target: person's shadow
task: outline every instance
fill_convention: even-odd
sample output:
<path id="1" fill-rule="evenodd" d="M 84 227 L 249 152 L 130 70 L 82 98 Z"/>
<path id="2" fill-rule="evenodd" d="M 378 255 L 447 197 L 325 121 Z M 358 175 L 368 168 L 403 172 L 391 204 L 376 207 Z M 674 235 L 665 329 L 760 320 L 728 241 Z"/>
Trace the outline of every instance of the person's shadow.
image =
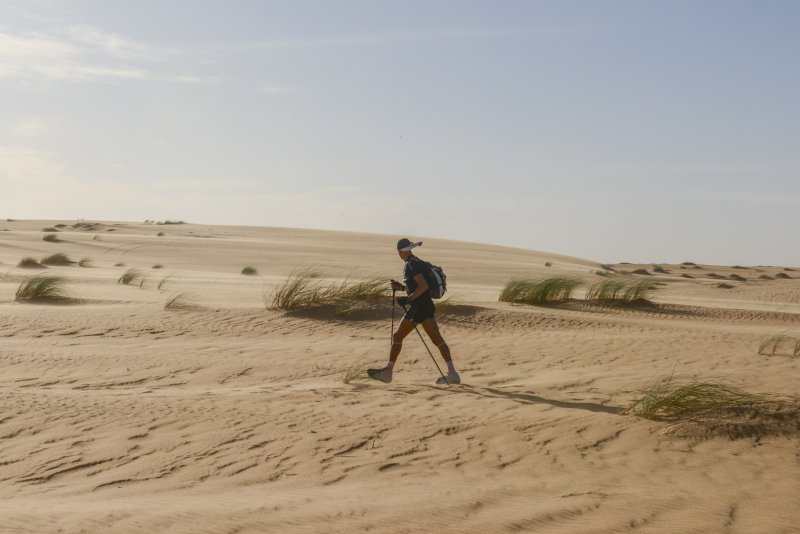
<path id="1" fill-rule="evenodd" d="M 618 415 L 622 413 L 624 409 L 613 406 L 608 406 L 596 403 L 563 401 L 545 398 L 530 393 L 505 391 L 499 389 L 487 387 L 478 387 L 465 384 L 461 384 L 453 387 L 453 392 L 463 393 L 467 393 L 486 398 L 503 398 L 523 404 L 545 404 L 560 408 L 585 410 L 597 413 L 606 413 Z M 433 389 L 442 390 L 442 387 L 431 386 L 427 386 Z"/>

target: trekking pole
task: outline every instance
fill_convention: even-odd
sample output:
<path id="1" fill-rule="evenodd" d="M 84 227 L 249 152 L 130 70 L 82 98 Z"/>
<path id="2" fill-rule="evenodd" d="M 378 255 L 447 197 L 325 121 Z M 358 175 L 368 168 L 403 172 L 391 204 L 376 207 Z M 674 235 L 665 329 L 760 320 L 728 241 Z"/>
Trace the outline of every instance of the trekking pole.
<path id="1" fill-rule="evenodd" d="M 428 346 L 418 329 L 416 324 L 414 324 L 414 328 L 432 359 L 437 369 L 444 380 L 445 384 L 450 385 L 440 368 Z M 405 306 L 402 306 L 405 312 L 408 311 Z"/>
<path id="2" fill-rule="evenodd" d="M 393 288 L 392 293 L 392 318 L 390 336 L 390 351 L 393 346 L 394 323 L 395 319 L 395 309 L 396 303 L 395 299 L 396 289 Z"/>

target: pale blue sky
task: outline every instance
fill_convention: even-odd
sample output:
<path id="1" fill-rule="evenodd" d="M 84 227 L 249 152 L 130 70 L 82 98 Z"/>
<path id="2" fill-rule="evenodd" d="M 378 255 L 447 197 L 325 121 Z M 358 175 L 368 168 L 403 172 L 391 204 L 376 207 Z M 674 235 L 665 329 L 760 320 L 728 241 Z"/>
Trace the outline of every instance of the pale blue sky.
<path id="1" fill-rule="evenodd" d="M 800 265 L 796 234 L 800 200 L 800 2 L 792 1 L 316 1 L 89 1 L 29 0 L 0 3 L 0 218 L 184 219 L 191 222 L 323 228 L 451 238 L 510 245 L 581 256 L 604 262 L 633 261 Z"/>

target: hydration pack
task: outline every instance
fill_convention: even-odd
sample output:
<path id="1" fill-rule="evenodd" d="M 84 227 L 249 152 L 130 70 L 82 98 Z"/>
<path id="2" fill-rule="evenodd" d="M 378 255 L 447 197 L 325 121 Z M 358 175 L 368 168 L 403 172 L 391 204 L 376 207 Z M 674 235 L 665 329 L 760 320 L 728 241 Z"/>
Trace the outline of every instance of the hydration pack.
<path id="1" fill-rule="evenodd" d="M 442 298 L 446 291 L 446 276 L 442 268 L 431 264 L 427 262 L 422 261 L 426 268 L 423 273 L 423 275 L 429 287 L 428 291 L 431 298 L 436 299 Z"/>

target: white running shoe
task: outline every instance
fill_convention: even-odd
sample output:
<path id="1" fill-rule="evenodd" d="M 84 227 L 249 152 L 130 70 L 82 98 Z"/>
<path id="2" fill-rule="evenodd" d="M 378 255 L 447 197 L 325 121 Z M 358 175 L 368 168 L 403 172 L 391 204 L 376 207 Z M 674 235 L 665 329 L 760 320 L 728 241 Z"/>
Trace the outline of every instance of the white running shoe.
<path id="1" fill-rule="evenodd" d="M 370 378 L 386 383 L 391 383 L 392 379 L 392 371 L 386 368 L 380 369 L 368 369 L 367 372 Z"/>
<path id="2" fill-rule="evenodd" d="M 443 377 L 440 376 L 436 381 L 436 384 L 460 384 L 460 377 L 458 373 L 452 372 L 454 373 L 448 373 L 446 377 L 446 383 Z"/>

